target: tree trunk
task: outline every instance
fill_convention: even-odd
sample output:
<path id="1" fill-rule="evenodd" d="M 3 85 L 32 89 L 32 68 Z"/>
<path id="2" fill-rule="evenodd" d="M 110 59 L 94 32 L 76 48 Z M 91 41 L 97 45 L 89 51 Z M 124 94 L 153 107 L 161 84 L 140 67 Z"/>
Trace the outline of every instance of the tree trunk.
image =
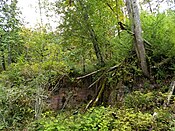
<path id="1" fill-rule="evenodd" d="M 11 45 L 12 45 L 10 41 L 11 37 L 10 39 L 10 27 L 8 27 L 8 32 L 7 33 L 8 37 L 7 40 L 9 41 L 7 47 L 8 45 L 7 49 L 8 47 L 8 55 L 7 60 L 8 58 L 7 62 L 9 66 L 12 62 L 12 52 Z"/>
<path id="2" fill-rule="evenodd" d="M 126 6 L 128 13 L 130 21 L 131 21 L 132 17 L 132 12 L 131 5 L 131 1 L 130 0 L 126 0 Z"/>
<path id="3" fill-rule="evenodd" d="M 102 67 L 103 65 L 104 67 L 105 63 L 102 56 L 98 43 L 97 37 L 93 29 L 91 28 L 89 28 L 89 31 L 91 38 L 94 48 L 98 62 Z"/>
<path id="4" fill-rule="evenodd" d="M 2 49 L 1 51 L 2 55 L 1 53 L 1 60 L 2 58 L 1 62 L 2 68 L 4 70 L 6 70 L 5 61 L 4 51 Z"/>
<path id="5" fill-rule="evenodd" d="M 86 9 L 86 7 L 84 7 L 82 2 L 80 1 L 82 0 L 78 0 L 80 4 L 80 5 L 82 8 L 82 12 L 85 12 L 83 13 L 84 15 L 84 21 L 89 34 L 92 42 L 93 43 L 94 51 L 95 51 L 98 62 L 100 65 L 100 66 L 104 66 L 105 64 L 102 54 L 100 49 L 98 40 L 94 30 L 91 25 L 92 24 L 88 23 L 89 19 L 88 21 L 89 18 L 88 13 Z"/>
<path id="6" fill-rule="evenodd" d="M 151 8 L 151 3 L 152 2 L 148 1 L 149 8 L 151 13 L 153 13 L 152 6 Z"/>
<path id="7" fill-rule="evenodd" d="M 8 64 L 9 66 L 12 62 L 12 56 L 11 49 L 11 45 L 12 44 L 8 43 Z"/>
<path id="8" fill-rule="evenodd" d="M 127 0 L 126 3 L 127 5 L 128 13 L 132 13 L 130 14 L 129 14 L 131 22 L 132 28 L 134 35 L 134 45 L 137 56 L 140 62 L 141 68 L 143 72 L 143 74 L 147 77 L 149 77 L 149 74 L 146 60 L 146 56 L 145 49 L 142 36 L 142 32 L 140 18 L 139 11 L 137 3 L 137 0 Z"/>
<path id="9" fill-rule="evenodd" d="M 0 50 L 1 51 L 1 65 L 3 70 L 6 70 L 6 66 L 5 66 L 5 56 L 4 56 L 4 50 L 3 47 L 1 47 L 1 50 Z M 1 44 L 1 41 L 0 41 L 0 44 Z M 2 45 L 1 46 L 2 46 Z"/>

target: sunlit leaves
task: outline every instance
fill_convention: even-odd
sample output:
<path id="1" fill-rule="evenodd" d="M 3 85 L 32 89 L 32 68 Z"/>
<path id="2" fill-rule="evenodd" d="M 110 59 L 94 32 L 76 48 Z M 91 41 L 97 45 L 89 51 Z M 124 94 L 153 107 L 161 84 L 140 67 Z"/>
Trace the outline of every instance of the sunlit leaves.
<path id="1" fill-rule="evenodd" d="M 117 44 L 117 39 L 119 39 L 118 34 L 119 29 L 118 26 L 118 22 L 123 20 L 124 22 L 125 18 L 123 10 L 124 4 L 122 0 L 112 0 L 114 1 L 108 0 L 107 1 L 101 0 L 92 0 L 86 1 L 84 0 L 80 2 L 78 0 L 74 0 L 71 5 L 71 7 L 69 4 L 62 1 L 57 4 L 59 7 L 58 9 L 60 14 L 65 14 L 63 15 L 62 16 L 63 20 L 61 25 L 59 27 L 60 33 L 63 39 L 62 40 L 63 46 L 69 50 L 70 48 L 71 50 L 71 55 L 68 55 L 71 60 L 76 59 L 80 62 L 79 56 L 85 57 L 85 61 L 91 61 L 91 64 L 96 64 L 96 59 L 94 62 L 94 57 L 90 57 L 95 55 L 93 49 L 92 39 L 90 35 L 89 36 L 89 31 L 88 27 L 90 26 L 94 31 L 99 43 L 100 48 L 102 52 L 102 54 L 105 59 L 105 61 L 111 60 L 112 57 L 115 57 L 113 53 L 113 52 L 117 53 L 114 47 L 115 46 L 119 44 L 118 42 Z M 109 8 L 108 4 L 111 6 L 112 10 Z M 69 2 L 71 1 L 67 1 L 65 2 Z"/>
<path id="2" fill-rule="evenodd" d="M 157 57 L 163 55 L 168 57 L 170 56 L 174 56 L 174 54 L 172 50 L 174 50 L 175 41 L 174 38 L 175 33 L 174 29 L 175 27 L 174 20 L 175 22 L 174 14 L 171 10 L 169 13 L 165 14 L 166 13 L 160 14 L 157 15 L 157 16 L 146 14 L 143 13 L 142 18 L 142 23 L 144 32 L 143 33 L 145 38 L 152 43 L 153 49 L 154 49 L 153 53 L 154 53 L 153 55 Z"/>

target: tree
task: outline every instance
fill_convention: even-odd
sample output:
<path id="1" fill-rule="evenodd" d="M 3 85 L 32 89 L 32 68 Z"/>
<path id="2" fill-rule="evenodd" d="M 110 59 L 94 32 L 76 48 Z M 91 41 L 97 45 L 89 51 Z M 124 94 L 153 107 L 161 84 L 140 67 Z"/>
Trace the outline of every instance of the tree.
<path id="1" fill-rule="evenodd" d="M 0 28 L 2 33 L 1 34 L 0 42 L 1 46 L 1 61 L 2 69 L 5 70 L 6 68 L 6 62 L 9 64 L 16 61 L 17 56 L 21 53 L 20 42 L 19 31 L 20 29 L 19 24 L 20 26 L 19 17 L 18 19 L 20 11 L 17 9 L 17 0 L 2 0 L 0 3 L 0 10 L 1 14 L 0 21 Z M 6 53 L 7 55 L 7 60 L 6 57 Z"/>
<path id="2" fill-rule="evenodd" d="M 105 51 L 106 50 L 111 49 L 109 48 L 103 48 L 106 46 L 110 44 L 110 43 L 107 37 L 108 37 L 108 33 L 110 28 L 114 27 L 113 21 L 116 21 L 116 19 L 112 18 L 111 15 L 113 16 L 112 12 L 111 12 L 103 1 L 97 1 L 93 0 L 89 1 L 82 1 L 76 0 L 78 1 L 71 2 L 71 6 L 68 1 L 68 3 L 61 1 L 59 3 L 59 14 L 62 14 L 63 21 L 59 27 L 60 32 L 59 30 L 61 37 L 62 35 L 64 46 L 68 45 L 67 46 L 67 50 L 71 48 L 71 53 L 73 54 L 75 48 L 77 54 L 77 52 L 82 53 L 83 51 L 83 54 L 78 54 L 80 56 L 84 57 L 84 61 L 88 60 L 93 61 L 93 65 L 95 63 L 94 58 L 97 60 L 98 65 L 102 66 L 104 65 L 106 60 Z M 112 22 L 108 25 L 107 22 Z M 111 21 L 108 19 L 111 18 Z"/>
<path id="3" fill-rule="evenodd" d="M 89 21 L 89 16 L 87 10 L 86 6 L 85 8 L 81 0 L 78 0 L 79 3 L 82 9 L 83 14 L 84 16 L 83 15 L 83 20 L 87 29 L 87 30 L 89 33 L 89 35 L 93 44 L 93 45 L 97 59 L 100 65 L 103 66 L 104 66 L 105 63 L 103 57 L 99 46 L 99 42 L 96 34 Z"/>
<path id="4" fill-rule="evenodd" d="M 142 36 L 142 32 L 140 18 L 139 11 L 137 3 L 137 0 L 127 0 L 126 2 L 127 8 L 130 18 L 132 26 L 132 28 L 134 35 L 134 45 L 137 56 L 140 62 L 141 68 L 143 72 L 143 74 L 147 77 L 149 77 L 149 74 L 146 60 L 146 56 L 145 49 Z"/>

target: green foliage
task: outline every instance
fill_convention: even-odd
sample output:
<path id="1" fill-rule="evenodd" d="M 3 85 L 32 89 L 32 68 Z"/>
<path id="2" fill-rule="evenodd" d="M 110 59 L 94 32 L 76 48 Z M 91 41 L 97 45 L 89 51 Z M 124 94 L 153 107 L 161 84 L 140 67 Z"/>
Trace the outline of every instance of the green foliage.
<path id="1" fill-rule="evenodd" d="M 173 74 L 174 70 L 174 62 L 173 58 L 175 54 L 174 52 L 175 42 L 174 36 L 175 34 L 174 27 L 175 29 L 175 18 L 174 11 L 173 11 L 170 10 L 163 13 L 160 13 L 156 15 L 154 14 L 142 13 L 141 17 L 142 21 L 143 35 L 145 39 L 151 43 L 151 46 L 149 46 L 147 52 L 151 66 L 156 68 L 152 68 L 152 75 L 154 75 L 156 79 L 166 79 L 167 74 Z M 170 58 L 170 60 L 164 63 L 164 61 L 166 61 L 167 58 Z M 162 62 L 163 62 L 163 64 L 159 66 L 157 66 L 157 65 Z"/>
<path id="2" fill-rule="evenodd" d="M 170 113 L 166 110 L 160 109 L 156 110 L 157 114 L 158 115 L 154 116 L 148 113 L 144 113 L 140 112 L 141 111 L 136 112 L 132 109 L 127 109 L 123 108 L 119 109 L 100 107 L 95 107 L 97 108 L 92 108 L 88 110 L 85 114 L 81 114 L 73 115 L 69 113 L 69 114 L 63 113 L 65 114 L 60 114 L 56 117 L 44 117 L 39 121 L 34 124 L 38 127 L 37 130 L 41 130 L 50 131 L 54 130 L 63 131 L 65 130 L 70 131 L 79 131 L 77 130 L 87 131 L 89 130 L 96 131 L 100 130 L 105 131 L 109 130 L 116 131 L 121 131 L 140 130 L 149 131 L 150 129 L 158 131 L 165 130 L 170 130 L 170 128 L 174 126 L 170 124 L 172 120 L 171 116 L 170 118 Z"/>
<path id="3" fill-rule="evenodd" d="M 2 65 L 4 71 L 6 68 L 6 66 L 17 61 L 17 59 L 16 58 L 21 55 L 23 46 L 22 39 L 19 34 L 20 30 L 20 24 L 19 17 L 20 13 L 17 7 L 17 0 L 2 0 L 0 3 L 0 10 L 1 14 L 0 21 L 0 30 L 1 34 L 0 41 L 0 48 L 1 60 L 0 64 Z"/>
<path id="4" fill-rule="evenodd" d="M 59 46 L 54 43 L 55 39 L 52 38 L 48 39 L 53 36 L 52 34 L 48 35 L 39 33 L 34 36 L 28 36 L 29 39 L 27 39 L 26 32 L 21 32 L 20 35 L 24 37 L 26 42 L 27 53 L 24 49 L 24 54 L 17 58 L 18 63 L 13 63 L 8 66 L 7 70 L 2 72 L 0 76 L 1 83 L 0 92 L 1 99 L 0 104 L 0 112 L 1 118 L 2 123 L 0 125 L 0 129 L 5 130 L 22 130 L 34 120 L 36 115 L 40 115 L 40 114 L 48 109 L 46 103 L 46 99 L 48 95 L 47 90 L 43 90 L 48 88 L 53 83 L 54 83 L 58 76 L 66 73 L 67 68 L 65 64 L 61 59 L 62 59 L 61 53 L 58 53 L 58 50 L 60 50 Z M 38 109 L 36 108 L 38 98 L 42 102 L 40 103 Z M 44 42 L 46 50 L 41 50 L 41 48 Z M 38 53 L 40 50 L 44 55 Z M 37 42 L 39 46 L 34 46 Z M 50 42 L 49 40 L 54 40 Z M 39 36 L 42 35 L 42 38 Z"/>
<path id="5" fill-rule="evenodd" d="M 126 95 L 124 102 L 124 105 L 128 108 L 132 108 L 137 111 L 152 111 L 156 108 L 159 107 L 163 107 L 164 102 L 166 98 L 166 95 L 162 94 L 164 93 L 158 92 L 153 92 L 143 93 L 140 91 L 135 91 L 131 93 Z"/>
<path id="6" fill-rule="evenodd" d="M 144 32 L 143 34 L 146 39 L 151 43 L 152 53 L 152 58 L 154 62 L 160 62 L 161 58 L 162 57 L 166 58 L 167 57 L 172 57 L 175 55 L 173 49 L 174 51 L 175 40 L 173 36 L 174 36 L 175 32 L 173 29 L 175 28 L 175 24 L 174 23 L 175 19 L 174 15 L 174 11 L 167 11 L 166 13 L 158 14 L 156 16 L 153 14 L 144 13 L 141 15 L 142 19 L 142 24 Z"/>
<path id="7" fill-rule="evenodd" d="M 7 67 L 7 70 L 3 72 L 1 76 L 6 85 L 10 86 L 29 85 L 38 77 L 42 75 L 45 79 L 40 81 L 45 81 L 45 83 L 47 83 L 49 78 L 52 76 L 60 75 L 65 73 L 68 69 L 65 61 L 63 61 L 64 53 L 62 52 L 62 48 L 57 44 L 57 40 L 56 36 L 52 33 L 49 33 L 41 31 L 34 31 L 33 34 L 30 30 L 26 29 L 23 29 L 19 34 L 22 39 L 26 42 L 24 42 L 22 55 L 19 56 L 15 59 L 17 59 L 17 63 L 13 63 Z"/>
<path id="8" fill-rule="evenodd" d="M 61 43 L 63 43 L 64 50 L 66 53 L 66 59 L 67 59 L 81 68 L 83 63 L 86 65 L 96 65 L 97 63 L 96 53 L 94 50 L 93 39 L 90 33 L 91 28 L 93 30 L 100 49 L 103 57 L 107 64 L 111 65 L 119 62 L 124 59 L 127 55 L 132 46 L 132 36 L 126 32 L 121 32 L 119 38 L 119 32 L 117 22 L 124 19 L 121 9 L 123 6 L 123 2 L 119 0 L 117 4 L 113 1 L 109 1 L 94 0 L 86 1 L 82 0 L 81 2 L 77 1 L 72 2 L 70 6 L 68 1 L 61 1 L 57 3 L 58 10 L 59 14 L 63 14 L 63 21 L 58 29 L 63 31 L 59 34 L 62 36 Z M 115 11 L 114 13 L 107 5 L 108 2 Z M 116 17 L 115 12 L 118 12 L 118 20 Z"/>
<path id="9" fill-rule="evenodd" d="M 152 124 L 153 123 L 151 114 L 138 112 L 135 112 L 131 109 L 127 109 L 125 110 L 121 110 L 116 113 L 119 115 L 119 119 L 114 122 L 115 127 L 117 131 L 121 131 L 138 130 L 149 130 L 151 128 Z"/>
<path id="10" fill-rule="evenodd" d="M 156 127 L 159 127 L 159 129 L 169 130 L 175 126 L 175 123 L 172 122 L 173 118 L 174 119 L 172 115 L 171 111 L 170 111 L 166 109 L 156 109 L 155 111 L 157 114 L 157 116 L 155 116 L 155 121 L 154 125 L 153 125 L 156 130 Z"/>
<path id="11" fill-rule="evenodd" d="M 26 86 L 16 87 L 11 88 L 3 87 L 1 84 L 0 89 L 0 121 L 1 121 L 0 125 L 0 129 L 3 130 L 18 130 L 23 129 L 32 119 L 33 121 L 34 113 L 34 109 L 33 107 L 35 95 L 34 96 L 35 91 L 34 89 L 25 87 Z"/>
<path id="12" fill-rule="evenodd" d="M 98 65 L 97 58 L 93 43 L 93 38 L 89 32 L 93 30 L 95 36 L 95 40 L 97 41 L 103 57 L 106 63 L 106 68 L 113 66 L 117 64 L 122 65 L 115 71 L 111 71 L 106 85 L 111 87 L 116 86 L 119 80 L 123 80 L 123 84 L 130 83 L 126 86 L 132 85 L 136 77 L 141 76 L 141 72 L 134 54 L 131 54 L 133 46 L 133 36 L 126 31 L 119 28 L 117 23 L 121 21 L 127 21 L 122 11 L 124 5 L 122 0 L 115 1 L 113 0 L 87 0 L 67 1 L 60 0 L 57 4 L 57 12 L 62 15 L 62 20 L 57 31 L 48 33 L 45 27 L 33 30 L 20 27 L 20 23 L 18 19 L 19 13 L 16 5 L 17 1 L 8 2 L 8 0 L 2 0 L 0 3 L 0 9 L 2 16 L 0 19 L 0 61 L 3 71 L 0 75 L 0 122 L 0 130 L 23 130 L 29 125 L 29 130 L 54 131 L 52 130 L 65 131 L 79 130 L 88 131 L 103 131 L 112 130 L 121 131 L 142 130 L 146 131 L 153 130 L 157 131 L 174 129 L 174 123 L 171 112 L 166 109 L 162 109 L 163 104 L 166 96 L 159 91 L 147 92 L 136 91 L 126 95 L 124 99 L 124 107 L 119 108 L 113 108 L 97 107 L 89 109 L 86 113 L 81 113 L 74 115 L 71 113 L 60 113 L 55 118 L 52 112 L 47 111 L 46 100 L 48 96 L 47 89 L 56 83 L 60 75 L 67 75 L 72 68 L 79 73 L 81 72 L 85 73 L 94 70 Z M 155 73 L 152 67 L 167 58 L 173 58 L 175 55 L 175 29 L 175 18 L 174 11 L 169 11 L 158 15 L 153 14 L 143 13 L 141 14 L 142 21 L 143 35 L 145 39 L 151 43 L 151 46 L 146 45 L 149 64 L 157 83 L 161 83 L 161 79 L 165 78 L 167 75 L 171 75 L 175 68 L 174 59 L 167 64 L 156 68 Z M 145 84 L 144 91 L 150 84 Z M 107 3 L 111 6 L 114 12 L 108 7 Z M 99 75 L 93 74 L 95 79 Z M 157 116 L 151 115 L 156 112 Z M 37 115 L 38 121 L 35 120 Z M 35 121 L 31 126 L 32 121 Z"/>
<path id="13" fill-rule="evenodd" d="M 58 115 L 56 118 L 44 119 L 39 122 L 42 125 L 40 130 L 45 130 L 49 131 L 54 130 L 65 130 L 69 131 L 74 130 L 81 130 L 85 131 L 87 130 L 91 130 L 95 131 L 100 129 L 101 130 L 107 130 L 109 127 L 109 121 L 113 119 L 108 118 L 109 114 L 110 115 L 107 111 L 107 109 L 103 107 L 98 107 L 100 108 L 91 108 L 87 113 L 83 115 L 79 114 L 75 115 L 70 114 L 66 116 L 67 115 L 62 116 L 62 114 Z"/>

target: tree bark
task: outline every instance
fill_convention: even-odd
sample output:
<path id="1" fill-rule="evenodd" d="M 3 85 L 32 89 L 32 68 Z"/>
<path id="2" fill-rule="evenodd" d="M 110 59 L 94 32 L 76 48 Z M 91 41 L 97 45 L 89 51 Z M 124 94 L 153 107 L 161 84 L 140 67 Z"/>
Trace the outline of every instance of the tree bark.
<path id="1" fill-rule="evenodd" d="M 149 8 L 151 13 L 153 13 L 152 6 L 151 8 L 151 3 L 152 2 L 148 1 Z"/>
<path id="2" fill-rule="evenodd" d="M 100 65 L 103 66 L 105 65 L 105 63 L 102 56 L 98 43 L 98 40 L 96 35 L 93 29 L 91 28 L 89 28 L 89 31 L 91 38 L 93 44 L 97 59 Z"/>
<path id="3" fill-rule="evenodd" d="M 12 44 L 8 43 L 8 64 L 9 66 L 12 62 L 12 54 L 11 51 L 12 53 L 11 49 L 11 45 Z"/>
<path id="4" fill-rule="evenodd" d="M 2 49 L 1 51 L 2 55 L 1 53 L 1 60 L 2 58 L 1 62 L 2 68 L 4 70 L 6 70 L 5 61 L 4 51 Z"/>
<path id="5" fill-rule="evenodd" d="M 1 65 L 3 70 L 6 70 L 6 66 L 5 66 L 6 64 L 5 64 L 5 55 L 4 55 L 4 50 L 3 47 L 1 47 L 1 50 L 0 50 L 1 51 Z M 1 39 L 0 39 L 0 44 L 1 44 Z M 2 45 L 1 46 L 2 46 Z"/>
<path id="6" fill-rule="evenodd" d="M 134 45 L 137 56 L 140 62 L 141 67 L 143 74 L 147 77 L 149 77 L 149 74 L 146 60 L 146 56 L 145 49 L 142 36 L 142 32 L 140 18 L 139 11 L 137 3 L 137 0 L 126 0 L 126 3 L 129 15 L 131 22 L 132 28 L 134 35 Z"/>

